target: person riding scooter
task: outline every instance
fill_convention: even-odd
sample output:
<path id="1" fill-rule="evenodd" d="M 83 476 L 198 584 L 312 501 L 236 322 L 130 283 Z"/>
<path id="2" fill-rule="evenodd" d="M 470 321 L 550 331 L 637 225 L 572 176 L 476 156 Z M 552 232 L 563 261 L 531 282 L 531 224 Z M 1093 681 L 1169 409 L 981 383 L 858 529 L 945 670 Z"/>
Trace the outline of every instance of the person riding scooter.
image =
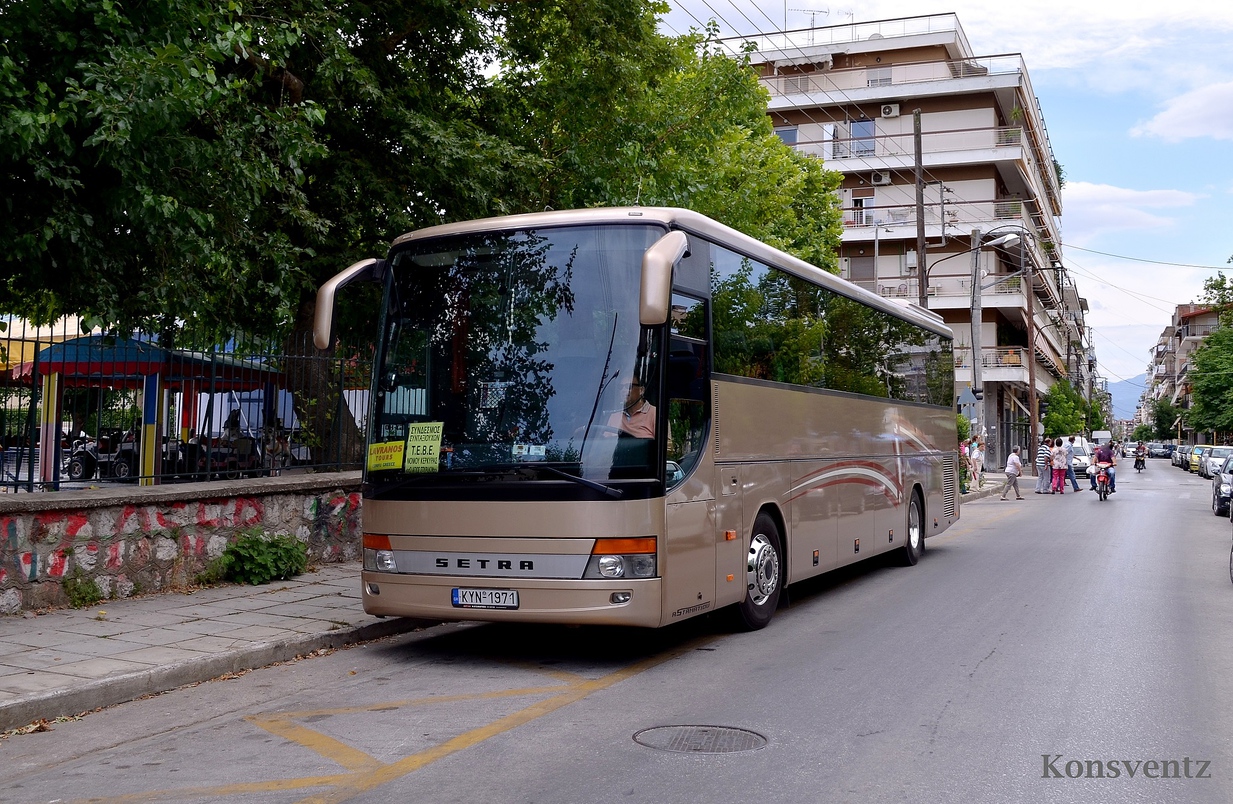
<path id="1" fill-rule="evenodd" d="M 1137 444 L 1135 452 L 1135 461 L 1134 466 L 1135 470 L 1140 472 L 1144 470 L 1146 464 L 1147 448 L 1144 442 L 1140 441 Z"/>

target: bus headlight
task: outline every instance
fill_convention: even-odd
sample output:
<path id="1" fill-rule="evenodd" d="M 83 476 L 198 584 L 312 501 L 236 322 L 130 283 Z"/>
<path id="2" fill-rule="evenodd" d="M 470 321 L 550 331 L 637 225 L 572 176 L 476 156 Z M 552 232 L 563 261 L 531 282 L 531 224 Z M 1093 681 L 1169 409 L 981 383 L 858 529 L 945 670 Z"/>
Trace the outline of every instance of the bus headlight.
<path id="1" fill-rule="evenodd" d="M 370 571 L 389 572 L 397 572 L 393 551 L 387 550 L 383 550 L 363 549 L 363 568 Z"/>
<path id="2" fill-rule="evenodd" d="M 583 577 L 596 579 L 637 578 L 652 578 L 656 576 L 656 538 L 614 539 L 597 539 Z"/>

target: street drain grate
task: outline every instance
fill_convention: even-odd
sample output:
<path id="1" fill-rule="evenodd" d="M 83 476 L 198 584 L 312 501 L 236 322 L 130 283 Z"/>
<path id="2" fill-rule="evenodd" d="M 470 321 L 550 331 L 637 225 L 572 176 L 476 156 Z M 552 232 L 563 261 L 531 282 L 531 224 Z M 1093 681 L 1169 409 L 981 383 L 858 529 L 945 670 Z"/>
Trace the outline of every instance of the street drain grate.
<path id="1" fill-rule="evenodd" d="M 648 728 L 636 733 L 632 738 L 639 744 L 654 749 L 680 753 L 719 754 L 757 750 L 765 746 L 768 741 L 762 735 L 741 728 L 695 725 L 678 725 Z"/>

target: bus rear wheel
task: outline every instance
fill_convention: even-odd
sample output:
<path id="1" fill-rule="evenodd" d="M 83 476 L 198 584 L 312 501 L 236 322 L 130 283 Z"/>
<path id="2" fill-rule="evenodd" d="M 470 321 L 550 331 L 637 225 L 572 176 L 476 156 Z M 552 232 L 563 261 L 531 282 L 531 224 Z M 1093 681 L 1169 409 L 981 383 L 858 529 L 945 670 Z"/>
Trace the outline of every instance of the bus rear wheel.
<path id="1" fill-rule="evenodd" d="M 900 557 L 900 562 L 905 566 L 914 566 L 918 561 L 924 550 L 924 518 L 923 505 L 919 492 L 913 491 L 911 497 L 907 514 L 905 541 Z"/>
<path id="2" fill-rule="evenodd" d="M 755 519 L 748 549 L 746 567 L 746 596 L 737 608 L 737 625 L 744 630 L 753 631 L 765 627 L 770 621 L 778 604 L 781 595 L 784 570 L 782 555 L 782 539 L 773 518 L 764 512 Z"/>

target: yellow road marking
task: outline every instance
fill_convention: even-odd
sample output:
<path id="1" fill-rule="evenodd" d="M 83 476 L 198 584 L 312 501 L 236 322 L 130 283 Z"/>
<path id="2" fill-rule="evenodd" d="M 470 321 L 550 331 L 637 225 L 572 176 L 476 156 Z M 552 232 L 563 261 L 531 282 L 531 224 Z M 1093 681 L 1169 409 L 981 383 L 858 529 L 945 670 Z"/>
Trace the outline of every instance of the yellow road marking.
<path id="1" fill-rule="evenodd" d="M 302 800 L 315 803 L 341 802 L 407 775 L 434 762 L 551 713 L 691 651 L 715 637 L 702 637 L 690 641 L 669 652 L 650 657 L 596 679 L 591 679 L 565 671 L 535 668 L 551 676 L 567 680 L 568 684 L 445 696 L 438 696 L 350 707 L 328 708 L 245 718 L 248 722 L 335 761 L 350 771 L 346 773 L 204 787 L 151 791 L 105 798 L 91 797 L 89 802 L 140 802 L 205 798 L 325 787 L 332 789 Z M 432 704 L 494 699 L 536 695 L 552 695 L 518 711 L 450 739 L 445 742 L 386 765 L 363 752 L 293 721 L 309 717 L 369 712 Z"/>
<path id="2" fill-rule="evenodd" d="M 605 689 L 686 652 L 705 640 L 696 640 L 667 654 L 652 657 L 594 680 L 577 683 L 564 692 L 451 739 L 443 743 L 370 772 L 356 773 L 329 793 L 300 800 L 304 804 L 330 804 L 344 801 L 404 776 L 435 761 L 473 746 L 490 738 L 535 720 L 582 699 L 597 691 Z"/>

